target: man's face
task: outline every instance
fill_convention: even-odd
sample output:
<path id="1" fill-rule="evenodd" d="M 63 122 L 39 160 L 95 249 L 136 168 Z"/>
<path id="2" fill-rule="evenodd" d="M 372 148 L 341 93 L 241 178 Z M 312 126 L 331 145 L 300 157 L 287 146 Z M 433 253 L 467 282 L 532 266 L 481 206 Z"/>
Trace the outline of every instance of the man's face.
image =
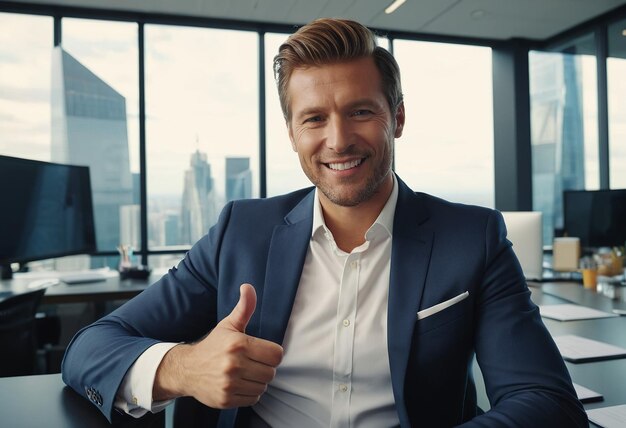
<path id="1" fill-rule="evenodd" d="M 381 88 L 381 78 L 372 58 L 364 58 L 351 61 L 293 70 L 287 89 L 290 101 L 291 118 L 288 124 L 289 134 L 293 148 L 297 152 L 304 172 L 311 181 L 330 202 L 343 206 L 355 206 L 374 197 L 383 184 L 390 185 L 392 178 L 390 174 L 394 139 L 401 136 L 404 120 L 404 105 L 399 106 L 397 114 L 393 115 Z"/>

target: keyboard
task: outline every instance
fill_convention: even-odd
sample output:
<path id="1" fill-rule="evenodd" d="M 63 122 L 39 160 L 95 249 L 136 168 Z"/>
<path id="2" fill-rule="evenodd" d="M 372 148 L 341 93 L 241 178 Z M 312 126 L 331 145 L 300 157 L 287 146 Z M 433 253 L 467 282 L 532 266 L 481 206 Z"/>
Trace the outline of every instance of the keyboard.
<path id="1" fill-rule="evenodd" d="M 98 282 L 107 280 L 108 276 L 100 272 L 78 272 L 76 273 L 70 273 L 61 275 L 59 278 L 61 281 L 67 284 L 77 284 Z"/>

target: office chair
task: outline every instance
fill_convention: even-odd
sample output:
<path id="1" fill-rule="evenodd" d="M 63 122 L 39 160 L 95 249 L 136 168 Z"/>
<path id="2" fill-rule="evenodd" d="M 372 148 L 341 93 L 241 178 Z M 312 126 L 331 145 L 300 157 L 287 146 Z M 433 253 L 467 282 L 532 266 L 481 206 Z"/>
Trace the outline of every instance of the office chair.
<path id="1" fill-rule="evenodd" d="M 36 365 L 36 349 L 37 345 L 35 316 L 37 308 L 46 289 L 41 289 L 9 297 L 0 303 L 0 343 L 2 347 L 0 354 L 0 376 L 17 376 L 34 374 Z"/>

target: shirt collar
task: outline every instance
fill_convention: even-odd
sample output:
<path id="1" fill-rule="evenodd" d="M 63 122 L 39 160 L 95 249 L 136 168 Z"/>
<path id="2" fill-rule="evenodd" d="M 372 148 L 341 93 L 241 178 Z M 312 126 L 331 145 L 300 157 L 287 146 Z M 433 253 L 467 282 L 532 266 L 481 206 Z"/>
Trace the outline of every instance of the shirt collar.
<path id="1" fill-rule="evenodd" d="M 396 176 L 392 172 L 393 182 L 393 189 L 384 207 L 375 221 L 366 233 L 366 237 L 369 235 L 373 228 L 377 225 L 383 226 L 391 237 L 393 234 L 393 225 L 395 214 L 395 210 L 398 197 L 398 184 Z M 319 198 L 319 191 L 316 187 L 313 208 L 313 216 L 312 239 L 319 230 L 331 234 L 325 223 Z"/>

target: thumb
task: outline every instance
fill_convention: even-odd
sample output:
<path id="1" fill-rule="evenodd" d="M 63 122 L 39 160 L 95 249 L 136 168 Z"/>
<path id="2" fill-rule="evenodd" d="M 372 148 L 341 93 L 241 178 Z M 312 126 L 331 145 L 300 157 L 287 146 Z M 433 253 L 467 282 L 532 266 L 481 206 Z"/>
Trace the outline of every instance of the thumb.
<path id="1" fill-rule="evenodd" d="M 220 324 L 224 323 L 225 327 L 229 327 L 234 330 L 244 333 L 247 325 L 255 310 L 257 298 L 255 290 L 251 284 L 242 284 L 240 288 L 240 297 L 238 303 L 230 314 L 225 318 L 224 318 Z"/>

